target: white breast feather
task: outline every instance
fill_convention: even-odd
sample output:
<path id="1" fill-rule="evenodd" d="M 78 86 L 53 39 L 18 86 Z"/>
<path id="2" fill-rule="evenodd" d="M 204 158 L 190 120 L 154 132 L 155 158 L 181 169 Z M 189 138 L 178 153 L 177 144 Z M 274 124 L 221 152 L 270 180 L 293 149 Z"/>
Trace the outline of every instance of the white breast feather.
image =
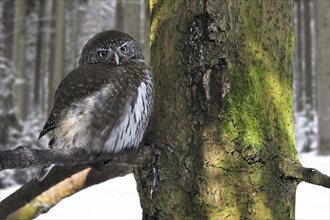
<path id="1" fill-rule="evenodd" d="M 147 95 L 147 90 L 146 85 L 143 81 L 138 88 L 138 93 L 136 102 L 133 109 L 129 101 L 127 102 L 125 112 L 123 116 L 123 120 L 118 120 L 122 122 L 114 127 L 112 131 L 110 136 L 106 142 L 102 151 L 105 152 L 118 152 L 122 150 L 126 147 L 137 147 L 141 141 L 143 136 L 143 132 L 147 126 L 147 122 L 148 118 L 147 117 L 149 113 L 143 115 L 144 108 L 142 102 L 147 103 L 146 97 Z M 142 128 L 137 129 L 141 126 Z M 133 118 L 135 114 L 135 119 Z M 137 132 L 138 129 L 140 132 Z M 140 123 L 145 122 L 142 124 Z"/>
<path id="2" fill-rule="evenodd" d="M 85 109 L 84 113 L 80 114 L 74 109 L 70 109 L 66 115 L 61 121 L 61 123 L 55 131 L 54 135 L 57 137 L 62 137 L 55 140 L 54 147 L 62 148 L 63 147 L 83 147 L 94 152 L 109 152 L 114 153 L 123 150 L 124 148 L 137 147 L 142 140 L 144 131 L 147 126 L 151 108 L 152 101 L 147 99 L 148 94 L 152 95 L 152 88 L 147 86 L 145 82 L 142 82 L 138 88 L 137 99 L 133 107 L 131 104 L 131 100 L 128 100 L 125 109 L 124 114 L 120 117 L 107 139 L 105 136 L 108 132 L 105 130 L 99 132 L 99 135 L 91 134 L 89 127 L 90 123 L 93 119 L 92 113 L 96 95 L 88 98 L 81 102 L 76 104 L 77 109 Z M 106 87 L 105 90 L 99 92 L 104 94 L 108 91 Z M 143 103 L 150 106 L 144 108 Z"/>

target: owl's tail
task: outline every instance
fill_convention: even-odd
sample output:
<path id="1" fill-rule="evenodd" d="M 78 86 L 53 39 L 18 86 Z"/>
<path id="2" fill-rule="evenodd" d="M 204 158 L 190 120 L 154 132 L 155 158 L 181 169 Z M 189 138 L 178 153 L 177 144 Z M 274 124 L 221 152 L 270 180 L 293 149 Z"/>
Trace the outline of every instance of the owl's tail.
<path id="1" fill-rule="evenodd" d="M 55 165 L 54 164 L 50 164 L 52 165 L 43 166 L 39 171 L 36 177 L 35 178 L 40 182 L 42 182 L 51 170 Z"/>

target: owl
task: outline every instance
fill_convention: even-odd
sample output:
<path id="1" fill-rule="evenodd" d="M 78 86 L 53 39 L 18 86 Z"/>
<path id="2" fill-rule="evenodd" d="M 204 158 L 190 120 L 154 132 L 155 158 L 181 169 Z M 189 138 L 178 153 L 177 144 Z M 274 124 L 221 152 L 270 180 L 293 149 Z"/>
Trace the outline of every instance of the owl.
<path id="1" fill-rule="evenodd" d="M 129 35 L 120 31 L 108 30 L 97 34 L 88 41 L 83 48 L 79 61 L 78 67 L 70 72 L 61 82 L 55 93 L 51 113 L 40 134 L 39 139 L 49 132 L 53 130 L 53 135 L 48 144 L 52 148 L 83 147 L 93 155 L 104 153 L 116 153 L 128 148 L 137 148 L 141 141 L 152 110 L 153 100 L 153 80 L 151 70 L 147 64 L 141 49 L 137 42 Z M 38 179 L 42 179 L 49 171 L 49 167 L 38 174 Z"/>

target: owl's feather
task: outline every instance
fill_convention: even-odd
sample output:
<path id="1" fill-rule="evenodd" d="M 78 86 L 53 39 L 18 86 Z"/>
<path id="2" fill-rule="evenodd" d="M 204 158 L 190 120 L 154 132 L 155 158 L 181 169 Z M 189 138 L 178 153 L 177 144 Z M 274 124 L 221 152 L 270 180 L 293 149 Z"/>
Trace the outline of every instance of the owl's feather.
<path id="1" fill-rule="evenodd" d="M 146 65 L 141 48 L 132 36 L 119 31 L 109 30 L 97 34 L 86 43 L 81 53 L 78 67 L 72 71 L 63 79 L 55 93 L 52 110 L 39 137 L 40 138 L 50 131 L 55 130 L 48 146 L 57 148 L 72 147 L 82 147 L 93 153 L 99 154 L 103 152 L 108 153 L 118 152 L 126 148 L 137 147 L 140 143 L 147 126 L 153 103 L 153 86 L 151 69 Z M 44 167 L 36 178 L 42 180 L 50 170 L 49 167 Z"/>
<path id="2" fill-rule="evenodd" d="M 78 122 L 77 120 L 70 124 L 68 120 L 69 114 L 82 115 L 88 110 L 93 117 L 90 122 L 90 126 L 84 125 L 88 129 L 93 129 L 97 132 L 104 132 L 105 129 L 111 131 L 125 111 L 127 100 L 130 100 L 132 106 L 135 103 L 137 98 L 138 88 L 142 81 L 146 79 L 146 75 L 143 71 L 150 69 L 145 65 L 137 65 L 132 61 L 126 61 L 125 66 L 121 66 L 106 64 L 95 64 L 83 65 L 70 72 L 62 81 L 57 90 L 54 99 L 52 111 L 39 137 L 40 138 L 48 132 L 60 126 L 63 131 L 59 134 L 65 134 L 66 129 L 68 133 Z M 55 144 L 58 137 L 54 136 L 52 140 Z"/>

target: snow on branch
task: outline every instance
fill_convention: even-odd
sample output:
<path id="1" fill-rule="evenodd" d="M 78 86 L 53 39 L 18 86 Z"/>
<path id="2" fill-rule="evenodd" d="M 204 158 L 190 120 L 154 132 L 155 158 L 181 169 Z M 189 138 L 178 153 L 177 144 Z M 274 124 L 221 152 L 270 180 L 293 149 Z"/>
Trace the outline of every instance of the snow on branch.
<path id="1" fill-rule="evenodd" d="M 19 168 L 23 168 L 28 167 L 34 165 L 48 165 L 52 164 L 64 166 L 67 165 L 79 164 L 94 163 L 105 161 L 112 164 L 117 164 L 138 165 L 142 164 L 146 159 L 150 155 L 151 151 L 150 147 L 145 146 L 140 148 L 136 150 L 129 149 L 116 154 L 101 154 L 98 156 L 94 156 L 87 151 L 83 148 L 65 148 L 57 149 L 59 148 L 47 149 L 37 149 L 25 146 L 20 146 L 12 150 L 8 150 L 0 151 L 0 171 L 6 169 Z"/>

